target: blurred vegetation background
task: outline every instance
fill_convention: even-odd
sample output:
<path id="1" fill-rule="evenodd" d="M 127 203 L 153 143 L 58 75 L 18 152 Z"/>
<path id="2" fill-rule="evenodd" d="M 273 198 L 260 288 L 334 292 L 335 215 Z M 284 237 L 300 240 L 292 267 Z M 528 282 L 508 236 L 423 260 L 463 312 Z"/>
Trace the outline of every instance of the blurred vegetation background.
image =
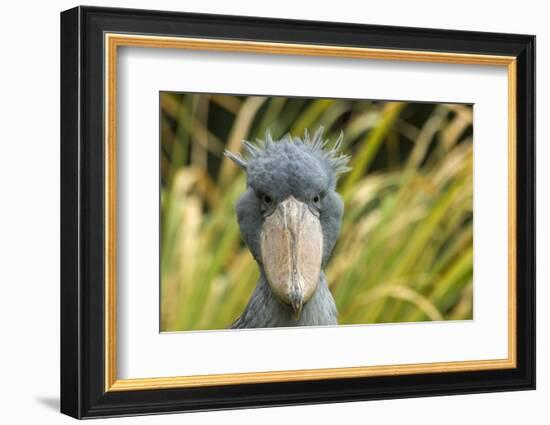
<path id="1" fill-rule="evenodd" d="M 240 237 L 234 205 L 245 189 L 245 174 L 223 155 L 223 149 L 241 152 L 241 140 L 261 139 L 269 128 L 275 140 L 287 133 L 301 137 L 306 128 L 312 132 L 321 125 L 325 127 L 325 137 L 335 141 L 340 131 L 344 132 L 343 152 L 350 154 L 352 171 L 340 177 L 338 189 L 345 203 L 341 233 L 325 272 L 339 312 L 339 324 L 356 324 L 442 320 L 472 319 L 473 234 L 472 229 L 473 182 L 472 109 L 470 105 L 196 94 L 162 92 L 160 96 L 161 119 L 161 331 L 227 329 L 244 309 L 258 278 L 257 266 Z"/>

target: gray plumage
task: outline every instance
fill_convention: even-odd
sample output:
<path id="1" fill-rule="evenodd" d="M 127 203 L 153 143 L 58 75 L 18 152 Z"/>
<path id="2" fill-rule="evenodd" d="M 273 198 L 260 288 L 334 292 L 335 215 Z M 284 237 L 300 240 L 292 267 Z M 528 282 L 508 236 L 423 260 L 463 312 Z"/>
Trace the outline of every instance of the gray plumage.
<path id="1" fill-rule="evenodd" d="M 276 327 L 313 326 L 333 325 L 337 324 L 338 315 L 335 303 L 326 281 L 325 276 L 321 274 L 319 285 L 316 291 L 310 300 L 304 305 L 300 317 L 296 319 L 292 310 L 288 306 L 281 303 L 273 294 L 264 276 L 261 275 L 246 308 L 240 317 L 232 324 L 231 328 L 238 329 Z"/>
<path id="2" fill-rule="evenodd" d="M 337 325 L 337 310 L 324 275 L 321 270 L 316 290 L 309 300 L 305 303 L 298 318 L 290 306 L 280 301 L 272 292 L 262 264 L 262 257 L 260 236 L 265 217 L 281 202 L 291 197 L 304 204 L 318 217 L 322 230 L 322 269 L 326 265 L 338 236 L 343 210 L 343 202 L 335 190 L 338 175 L 349 170 L 347 166 L 349 157 L 339 153 L 343 135 L 330 148 L 328 141 L 323 138 L 323 129 L 319 128 L 311 138 L 306 130 L 303 138 L 292 137 L 288 135 L 275 142 L 268 132 L 264 140 L 257 140 L 255 144 L 243 141 L 244 156 L 239 156 L 227 151 L 224 153 L 247 173 L 247 188 L 238 201 L 236 207 L 237 217 L 242 238 L 250 250 L 260 269 L 260 277 L 249 301 L 242 315 L 233 323 L 232 328 L 252 328 L 286 326 Z"/>

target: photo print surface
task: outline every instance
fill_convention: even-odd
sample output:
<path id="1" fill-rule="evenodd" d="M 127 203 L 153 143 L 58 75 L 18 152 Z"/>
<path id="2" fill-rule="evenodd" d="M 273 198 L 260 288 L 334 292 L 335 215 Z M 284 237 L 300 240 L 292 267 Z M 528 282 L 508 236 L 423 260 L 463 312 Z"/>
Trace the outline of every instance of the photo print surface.
<path id="1" fill-rule="evenodd" d="M 394 101 L 160 92 L 160 215 L 161 219 L 160 280 L 160 332 L 308 326 L 325 326 L 460 320 L 473 319 L 473 105 Z"/>

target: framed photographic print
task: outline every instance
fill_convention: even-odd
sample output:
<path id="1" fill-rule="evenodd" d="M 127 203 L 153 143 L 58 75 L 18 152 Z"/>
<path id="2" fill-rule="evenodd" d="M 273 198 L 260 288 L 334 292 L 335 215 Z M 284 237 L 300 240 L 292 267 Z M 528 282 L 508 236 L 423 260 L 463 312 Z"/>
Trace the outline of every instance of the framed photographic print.
<path id="1" fill-rule="evenodd" d="M 61 412 L 79 418 L 530 389 L 535 388 L 535 233 L 534 132 L 535 36 L 119 9 L 79 7 L 61 13 L 61 258 Z"/>

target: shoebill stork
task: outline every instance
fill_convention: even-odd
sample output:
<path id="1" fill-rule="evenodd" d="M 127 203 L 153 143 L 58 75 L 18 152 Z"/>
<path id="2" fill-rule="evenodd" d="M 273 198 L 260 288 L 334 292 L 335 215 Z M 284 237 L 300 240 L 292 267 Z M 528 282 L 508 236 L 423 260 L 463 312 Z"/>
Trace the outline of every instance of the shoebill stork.
<path id="1" fill-rule="evenodd" d="M 235 162 L 247 174 L 247 188 L 236 204 L 237 219 L 242 237 L 258 265 L 260 277 L 244 311 L 230 328 L 251 328 L 336 325 L 338 318 L 337 310 L 323 271 L 338 237 L 343 209 L 343 202 L 335 190 L 338 175 L 349 170 L 347 166 L 349 157 L 339 153 L 343 135 L 331 146 L 323 137 L 323 129 L 319 128 L 312 137 L 306 131 L 303 138 L 288 135 L 275 142 L 268 132 L 265 138 L 254 143 L 243 141 L 244 157 L 227 151 L 225 155 Z"/>

